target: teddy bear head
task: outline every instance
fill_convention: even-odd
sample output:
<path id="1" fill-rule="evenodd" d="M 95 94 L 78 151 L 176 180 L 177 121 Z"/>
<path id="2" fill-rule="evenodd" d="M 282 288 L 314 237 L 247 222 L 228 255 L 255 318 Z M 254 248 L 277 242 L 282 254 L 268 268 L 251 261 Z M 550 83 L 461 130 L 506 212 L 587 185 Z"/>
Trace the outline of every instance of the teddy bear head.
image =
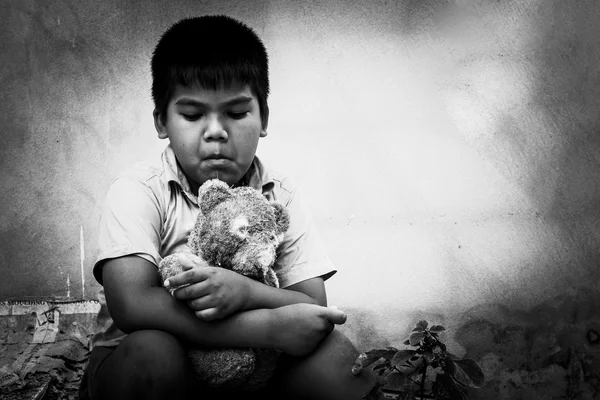
<path id="1" fill-rule="evenodd" d="M 269 276 L 277 280 L 271 269 L 275 261 L 277 248 L 289 226 L 289 215 L 284 206 L 279 203 L 269 201 L 258 191 L 249 187 L 230 188 L 225 182 L 214 179 L 206 182 L 200 187 L 198 198 L 200 206 L 200 213 L 188 240 L 188 245 L 194 253 L 200 256 L 210 265 L 227 268 L 265 283 Z M 271 282 L 272 286 L 277 286 L 277 282 Z"/>

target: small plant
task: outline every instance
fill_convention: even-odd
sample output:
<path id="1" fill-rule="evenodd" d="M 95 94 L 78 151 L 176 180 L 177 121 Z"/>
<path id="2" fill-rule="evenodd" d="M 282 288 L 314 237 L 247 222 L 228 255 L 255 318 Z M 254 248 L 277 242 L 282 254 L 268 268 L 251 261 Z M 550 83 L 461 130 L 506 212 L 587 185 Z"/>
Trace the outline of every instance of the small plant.
<path id="1" fill-rule="evenodd" d="M 364 368 L 370 367 L 378 373 L 378 379 L 375 385 L 369 392 L 364 394 L 363 398 L 370 400 L 379 399 L 381 395 L 391 399 L 416 400 L 432 399 L 439 400 L 467 400 L 467 392 L 469 387 L 477 388 L 482 386 L 485 380 L 483 372 L 476 362 L 470 359 L 460 359 L 447 351 L 445 344 L 440 341 L 439 336 L 446 329 L 442 326 L 436 324 L 428 328 L 428 322 L 423 320 L 417 323 L 409 338 L 403 344 L 416 348 L 398 349 L 391 347 L 384 349 L 374 349 L 360 354 L 352 369 L 352 373 L 356 375 Z"/>

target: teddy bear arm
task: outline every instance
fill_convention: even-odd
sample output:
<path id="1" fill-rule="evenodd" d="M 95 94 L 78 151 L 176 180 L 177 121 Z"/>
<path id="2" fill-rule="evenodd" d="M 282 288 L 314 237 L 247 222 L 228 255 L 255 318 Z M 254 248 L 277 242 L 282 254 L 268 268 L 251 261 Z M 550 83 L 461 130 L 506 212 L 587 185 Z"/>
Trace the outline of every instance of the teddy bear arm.
<path id="1" fill-rule="evenodd" d="M 158 270 L 162 285 L 164 286 L 164 282 L 168 279 L 184 271 L 179 259 L 179 254 L 191 254 L 184 252 L 172 254 L 166 257 L 159 263 Z M 174 290 L 185 285 L 181 285 L 176 287 L 169 287 L 168 289 L 171 294 L 173 294 Z M 204 261 L 198 257 L 201 264 Z"/>
<path id="2" fill-rule="evenodd" d="M 265 277 L 266 281 L 265 283 L 270 286 L 277 288 L 279 288 L 279 281 L 277 276 L 275 272 L 272 268 L 268 268 L 267 272 Z"/>

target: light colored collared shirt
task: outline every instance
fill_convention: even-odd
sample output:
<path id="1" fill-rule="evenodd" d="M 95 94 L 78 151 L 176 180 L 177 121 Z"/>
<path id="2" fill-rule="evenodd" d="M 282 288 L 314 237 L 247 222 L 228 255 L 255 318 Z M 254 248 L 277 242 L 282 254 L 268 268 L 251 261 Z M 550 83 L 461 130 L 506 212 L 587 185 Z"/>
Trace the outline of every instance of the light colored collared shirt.
<path id="1" fill-rule="evenodd" d="M 199 212 L 198 197 L 191 192 L 187 179 L 179 167 L 171 147 L 167 146 L 158 165 L 144 163 L 138 164 L 116 179 L 109 189 L 102 209 L 98 237 L 98 252 L 93 270 L 95 278 L 102 285 L 101 263 L 107 259 L 130 255 L 139 256 L 158 266 L 163 257 L 186 249 L 188 234 L 193 227 Z M 307 209 L 304 205 L 298 187 L 287 178 L 266 169 L 256 156 L 245 178 L 249 186 L 261 191 L 268 200 L 277 201 L 286 207 L 290 216 L 290 225 L 278 250 L 274 268 L 282 288 L 316 277 L 327 279 L 337 272 L 327 255 Z M 106 305 L 103 288 L 99 293 L 101 307 L 97 320 L 99 329 L 92 339 L 92 346 L 116 346 L 125 335 L 113 322 Z"/>

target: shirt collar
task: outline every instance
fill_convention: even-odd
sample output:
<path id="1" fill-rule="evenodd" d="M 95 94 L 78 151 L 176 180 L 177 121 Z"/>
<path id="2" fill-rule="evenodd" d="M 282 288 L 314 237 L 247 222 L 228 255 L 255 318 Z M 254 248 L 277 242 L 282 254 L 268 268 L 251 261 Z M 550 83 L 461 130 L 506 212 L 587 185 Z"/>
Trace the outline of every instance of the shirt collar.
<path id="1" fill-rule="evenodd" d="M 173 182 L 182 188 L 186 195 L 197 202 L 197 197 L 191 191 L 190 184 L 178 163 L 170 143 L 165 149 L 162 155 L 162 160 L 166 178 L 168 183 Z M 255 156 L 253 161 L 245 176 L 242 180 L 248 182 L 248 186 L 260 191 L 264 194 L 272 189 L 274 181 L 260 160 Z"/>

